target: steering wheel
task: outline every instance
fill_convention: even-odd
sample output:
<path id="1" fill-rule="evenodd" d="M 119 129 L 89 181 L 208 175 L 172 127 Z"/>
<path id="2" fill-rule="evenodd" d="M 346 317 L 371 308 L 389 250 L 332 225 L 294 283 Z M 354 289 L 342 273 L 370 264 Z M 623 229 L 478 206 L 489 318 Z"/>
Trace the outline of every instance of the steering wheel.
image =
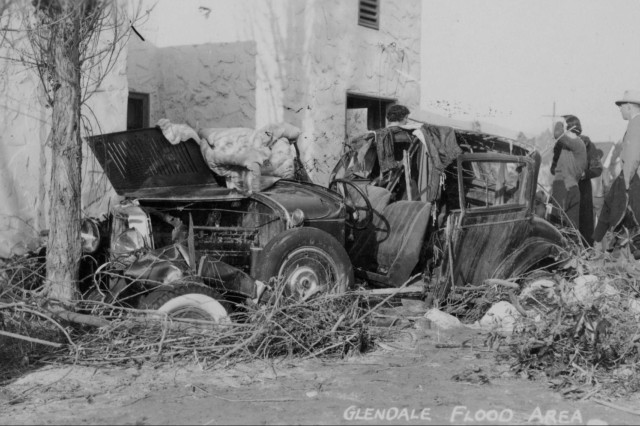
<path id="1" fill-rule="evenodd" d="M 346 222 L 347 226 L 357 230 L 363 230 L 372 222 L 374 215 L 373 208 L 368 198 L 360 187 L 348 180 L 342 179 L 333 179 L 329 185 L 329 189 L 332 189 L 342 195 L 347 209 L 348 217 Z M 354 192 L 362 199 L 358 204 L 354 200 Z M 364 212 L 364 218 L 360 220 L 361 212 Z M 347 187 L 351 187 L 354 191 L 350 191 Z"/>

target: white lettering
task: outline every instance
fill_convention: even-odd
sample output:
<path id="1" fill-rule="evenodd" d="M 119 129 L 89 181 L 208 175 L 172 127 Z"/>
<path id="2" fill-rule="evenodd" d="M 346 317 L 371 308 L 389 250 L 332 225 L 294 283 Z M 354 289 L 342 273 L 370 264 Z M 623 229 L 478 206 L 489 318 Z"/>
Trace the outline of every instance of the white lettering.
<path id="1" fill-rule="evenodd" d="M 558 424 L 557 422 L 556 415 L 557 411 L 555 410 L 547 410 L 545 414 L 545 424 L 550 425 L 554 425 Z"/>
<path id="2" fill-rule="evenodd" d="M 373 416 L 374 412 L 373 408 L 366 408 L 365 411 L 365 416 L 364 420 L 373 420 Z"/>
<path id="3" fill-rule="evenodd" d="M 539 407 L 536 407 L 530 416 L 529 415 L 528 423 L 533 423 L 531 422 L 535 421 L 539 423 L 544 423 L 545 419 L 542 415 L 542 413 Z"/>
<path id="4" fill-rule="evenodd" d="M 413 420 L 431 421 L 431 408 L 416 409 L 392 407 L 385 408 L 360 407 L 353 405 L 346 408 L 343 414 L 344 419 L 350 421 L 362 421 L 385 420 L 389 421 L 398 420 L 402 420 L 406 422 Z M 452 420 L 460 415 L 468 417 L 470 413 L 465 406 L 457 406 L 452 414 Z M 497 412 L 494 414 L 497 416 Z"/>
<path id="5" fill-rule="evenodd" d="M 501 422 L 506 423 L 510 422 L 512 419 L 514 414 L 512 410 L 510 409 L 505 409 L 500 412 L 500 414 L 498 420 Z"/>
<path id="6" fill-rule="evenodd" d="M 486 413 L 484 410 L 480 409 L 475 412 L 474 419 L 477 421 L 484 421 L 486 418 Z"/>
<path id="7" fill-rule="evenodd" d="M 576 410 L 571 418 L 570 422 L 572 423 L 583 424 L 583 421 L 580 410 Z"/>
<path id="8" fill-rule="evenodd" d="M 399 413 L 397 417 L 397 419 L 403 418 L 407 421 L 409 421 L 409 415 L 408 410 L 407 408 L 403 408 Z"/>
<path id="9" fill-rule="evenodd" d="M 465 406 L 455 406 L 453 410 L 450 418 L 450 422 L 452 423 L 456 421 L 456 417 L 458 414 L 462 414 L 464 418 L 464 416 L 467 412 L 467 407 Z"/>
<path id="10" fill-rule="evenodd" d="M 560 424 L 564 424 L 569 423 L 569 412 L 563 410 L 558 413 L 558 421 Z"/>
<path id="11" fill-rule="evenodd" d="M 386 410 L 384 409 L 377 409 L 375 412 L 374 419 L 379 420 L 384 420 Z"/>
<path id="12" fill-rule="evenodd" d="M 343 415 L 343 418 L 346 420 L 354 420 L 354 417 L 356 413 L 356 406 L 349 406 L 345 411 Z"/>
<path id="13" fill-rule="evenodd" d="M 425 408 L 421 411 L 420 418 L 422 420 L 431 421 L 430 412 L 430 408 Z"/>
<path id="14" fill-rule="evenodd" d="M 410 419 L 413 420 L 419 420 L 420 418 L 416 412 L 415 413 L 415 409 L 412 409 L 411 412 Z"/>
<path id="15" fill-rule="evenodd" d="M 464 417 L 464 422 L 472 422 L 474 421 L 474 417 L 472 416 L 470 411 L 468 410 L 467 410 Z"/>
<path id="16" fill-rule="evenodd" d="M 489 410 L 487 413 L 486 418 L 488 421 L 495 422 L 498 420 L 499 416 L 499 414 L 497 410 Z"/>
<path id="17" fill-rule="evenodd" d="M 388 411 L 387 413 L 386 420 L 393 420 L 396 418 L 397 418 L 399 410 L 395 407 L 391 407 Z"/>

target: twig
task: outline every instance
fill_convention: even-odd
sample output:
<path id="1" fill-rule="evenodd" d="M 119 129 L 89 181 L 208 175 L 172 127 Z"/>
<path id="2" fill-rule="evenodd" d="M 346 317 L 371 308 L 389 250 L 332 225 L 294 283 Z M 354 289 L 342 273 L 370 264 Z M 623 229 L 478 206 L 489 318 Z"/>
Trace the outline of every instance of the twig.
<path id="1" fill-rule="evenodd" d="M 343 341 L 339 342 L 329 346 L 319 351 L 315 352 L 308 356 L 302 359 L 304 360 L 308 359 L 312 357 L 316 357 L 321 354 L 329 350 L 339 346 L 345 344 L 350 341 L 357 336 L 353 335 L 352 335 L 348 337 Z"/>
<path id="2" fill-rule="evenodd" d="M 331 333 L 335 333 L 338 328 L 342 322 L 345 318 L 345 314 L 342 314 L 339 318 L 338 320 L 332 328 L 330 332 Z"/>
<path id="3" fill-rule="evenodd" d="M 25 305 L 25 302 L 18 302 L 14 303 L 0 303 L 0 309 L 11 308 Z"/>
<path id="4" fill-rule="evenodd" d="M 529 316 L 529 315 L 525 309 L 521 306 L 518 299 L 515 294 L 512 290 L 509 290 L 508 293 L 511 304 L 515 307 L 518 312 L 525 317 L 525 318 Z"/>
<path id="5" fill-rule="evenodd" d="M 43 340 L 22 335 L 4 331 L 0 330 L 0 335 L 2 335 L 19 339 L 32 342 L 33 343 L 37 343 L 55 347 L 59 348 L 63 346 L 62 344 Z"/>
<path id="6" fill-rule="evenodd" d="M 598 393 L 600 390 L 600 386 L 597 386 L 596 388 L 591 391 L 581 398 L 579 399 L 582 401 L 584 401 L 590 398 L 594 395 Z"/>
<path id="7" fill-rule="evenodd" d="M 380 302 L 359 318 L 351 325 L 354 326 L 361 322 L 370 315 L 378 308 L 389 300 L 404 288 L 411 282 L 412 282 L 414 278 L 419 275 L 414 275 L 407 280 L 403 285 L 399 287 L 392 293 Z"/>
<path id="8" fill-rule="evenodd" d="M 485 279 L 484 282 L 485 285 L 497 285 L 510 288 L 512 289 L 516 289 L 516 290 L 520 288 L 521 287 L 517 284 L 506 280 L 500 279 L 490 278 L 492 279 Z"/>
<path id="9" fill-rule="evenodd" d="M 41 317 L 49 321 L 60 330 L 61 330 L 66 337 L 70 344 L 74 347 L 76 347 L 76 345 L 71 338 L 69 334 L 59 323 L 49 316 L 41 312 L 20 306 L 19 309 L 21 311 L 27 312 Z"/>

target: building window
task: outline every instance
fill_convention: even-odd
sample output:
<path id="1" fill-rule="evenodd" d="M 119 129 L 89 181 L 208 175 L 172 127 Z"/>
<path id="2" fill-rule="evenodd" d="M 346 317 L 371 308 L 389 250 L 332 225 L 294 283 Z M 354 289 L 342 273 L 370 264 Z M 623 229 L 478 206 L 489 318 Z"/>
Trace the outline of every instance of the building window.
<path id="1" fill-rule="evenodd" d="M 350 139 L 369 130 L 374 130 L 386 127 L 386 112 L 388 107 L 396 103 L 396 99 L 370 97 L 362 95 L 347 94 L 346 127 L 346 137 Z"/>
<path id="2" fill-rule="evenodd" d="M 359 0 L 359 4 L 358 23 L 359 25 L 377 30 L 379 29 L 379 15 L 380 17 L 379 8 L 379 0 Z"/>
<path id="3" fill-rule="evenodd" d="M 127 130 L 139 129 L 149 127 L 149 118 L 150 114 L 149 103 L 149 94 L 133 92 L 129 92 L 127 112 Z"/>

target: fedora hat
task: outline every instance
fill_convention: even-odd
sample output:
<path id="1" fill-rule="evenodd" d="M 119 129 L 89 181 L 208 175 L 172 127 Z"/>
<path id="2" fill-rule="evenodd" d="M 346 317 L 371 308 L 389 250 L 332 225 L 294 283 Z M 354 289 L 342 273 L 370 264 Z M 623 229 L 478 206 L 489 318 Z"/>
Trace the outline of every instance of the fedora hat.
<path id="1" fill-rule="evenodd" d="M 640 106 L 640 90 L 629 90 L 625 91 L 623 96 L 621 100 L 616 101 L 615 104 L 619 106 L 624 103 L 630 103 L 639 104 Z"/>

